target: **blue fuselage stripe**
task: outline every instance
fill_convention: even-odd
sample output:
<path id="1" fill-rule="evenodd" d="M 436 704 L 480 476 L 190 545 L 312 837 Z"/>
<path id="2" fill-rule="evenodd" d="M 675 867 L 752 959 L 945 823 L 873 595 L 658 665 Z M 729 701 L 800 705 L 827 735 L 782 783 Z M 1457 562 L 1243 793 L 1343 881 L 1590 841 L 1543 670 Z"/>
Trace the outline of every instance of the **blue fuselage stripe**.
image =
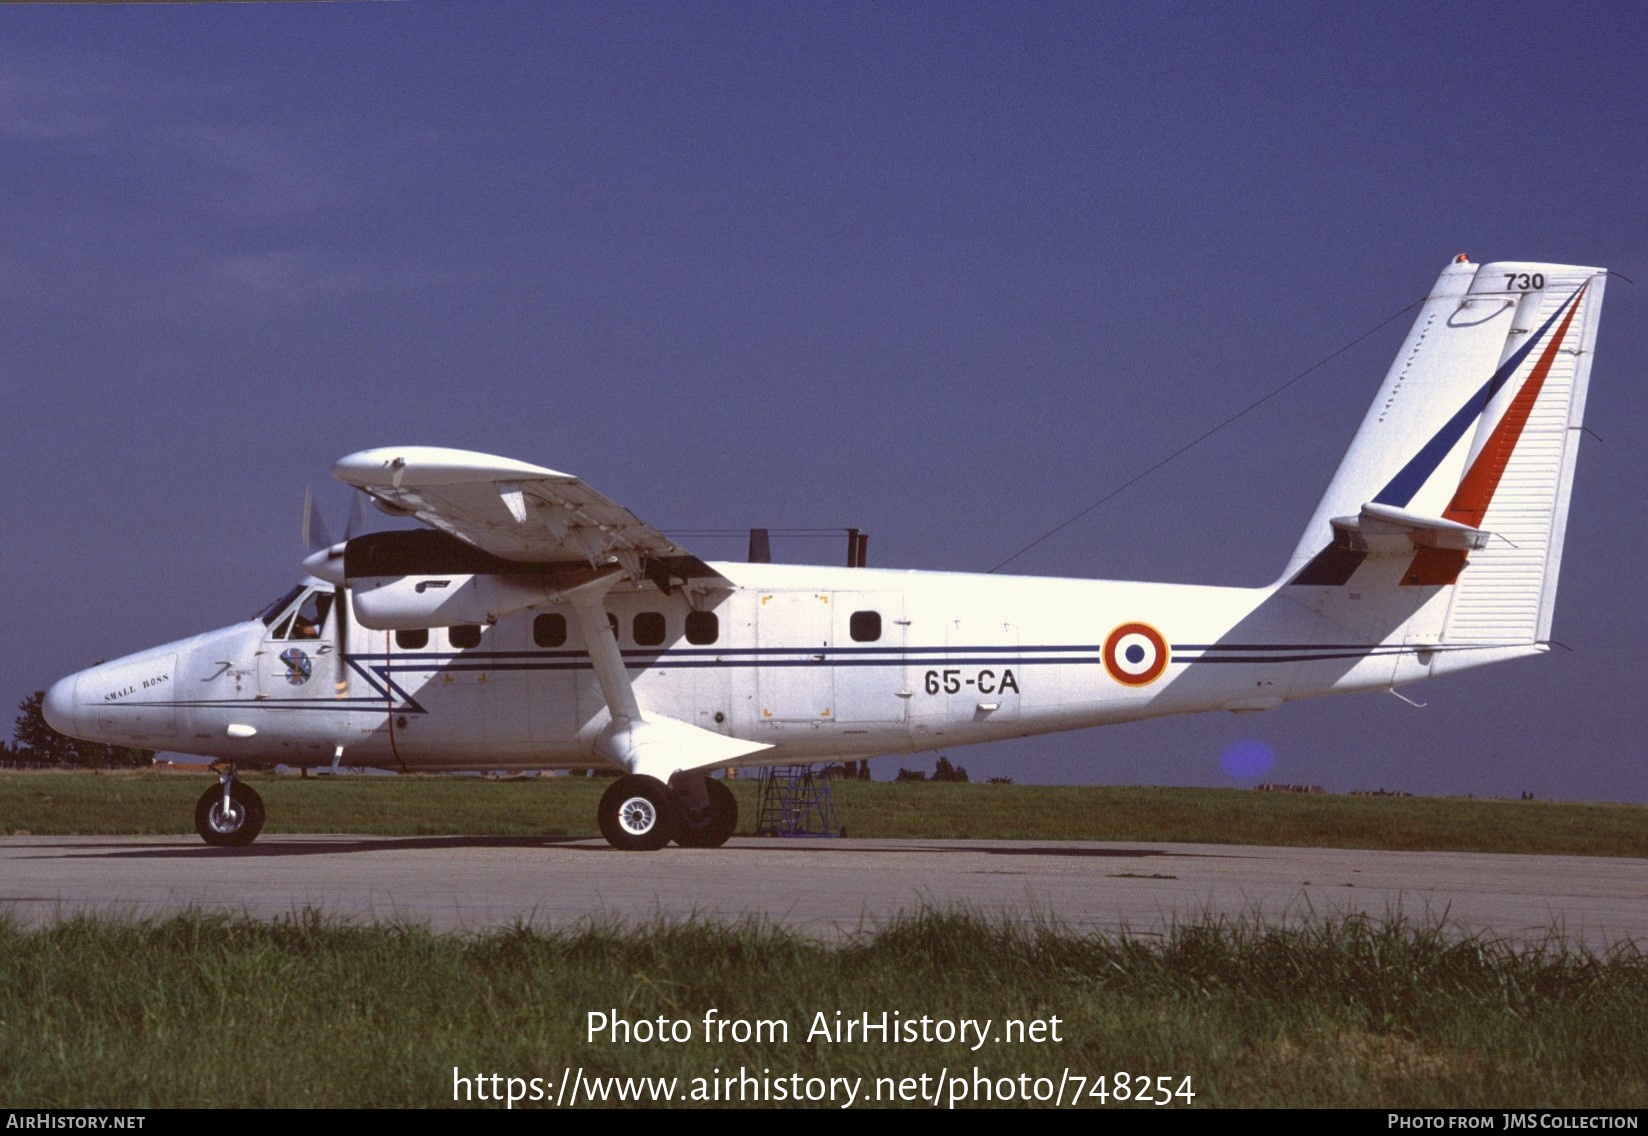
<path id="1" fill-rule="evenodd" d="M 752 648 L 624 652 L 629 669 L 756 669 L 805 667 L 854 668 L 1067 665 L 1103 667 L 1102 649 L 1095 645 L 1060 646 L 1042 645 L 1012 646 L 985 645 L 960 647 L 802 648 Z M 577 650 L 547 650 L 535 652 L 404 652 L 352 655 L 345 662 L 376 692 L 371 696 L 264 698 L 106 704 L 105 709 L 162 707 L 278 710 L 315 710 L 428 713 L 415 697 L 394 680 L 393 675 L 445 672 L 546 672 L 593 671 L 589 655 Z M 1273 664 L 1283 662 L 1322 661 L 1389 656 L 1417 649 L 1399 644 L 1283 644 L 1180 644 L 1170 648 L 1172 664 Z"/>

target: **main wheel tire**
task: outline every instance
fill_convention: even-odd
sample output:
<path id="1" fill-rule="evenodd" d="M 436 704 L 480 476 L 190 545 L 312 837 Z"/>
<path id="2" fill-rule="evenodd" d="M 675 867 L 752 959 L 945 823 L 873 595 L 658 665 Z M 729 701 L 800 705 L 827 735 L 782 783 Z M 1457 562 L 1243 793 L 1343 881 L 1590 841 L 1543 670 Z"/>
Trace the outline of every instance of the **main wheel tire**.
<path id="1" fill-rule="evenodd" d="M 719 848 L 730 838 L 737 826 L 738 812 L 736 797 L 723 781 L 715 778 L 705 778 L 711 811 L 701 824 L 694 825 L 684 809 L 675 839 L 678 845 L 685 848 Z"/>
<path id="2" fill-rule="evenodd" d="M 598 810 L 600 832 L 613 848 L 629 851 L 650 851 L 662 849 L 677 833 L 680 812 L 673 795 L 661 781 L 648 776 L 631 774 L 620 778 L 603 794 Z"/>
<path id="3" fill-rule="evenodd" d="M 226 814 L 223 808 L 223 791 L 221 785 L 211 787 L 200 796 L 195 809 L 195 824 L 198 833 L 207 844 L 219 847 L 239 847 L 251 844 L 260 832 L 265 820 L 265 808 L 259 793 L 236 780 L 230 787 L 230 809 Z"/>

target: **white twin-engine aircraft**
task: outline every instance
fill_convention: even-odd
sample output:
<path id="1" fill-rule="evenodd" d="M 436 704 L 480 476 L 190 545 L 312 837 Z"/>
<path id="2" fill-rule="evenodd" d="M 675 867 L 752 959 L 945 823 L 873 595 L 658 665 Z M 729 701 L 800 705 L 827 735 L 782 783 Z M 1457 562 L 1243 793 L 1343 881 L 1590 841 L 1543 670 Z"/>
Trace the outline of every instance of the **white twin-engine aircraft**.
<path id="1" fill-rule="evenodd" d="M 303 562 L 311 576 L 252 620 L 90 668 L 55 683 L 44 702 L 48 722 L 73 737 L 214 756 L 222 779 L 198 800 L 196 826 L 209 845 L 247 845 L 265 820 L 259 795 L 235 778 L 236 763 L 347 764 L 409 770 L 608 768 L 621 773 L 599 803 L 599 828 L 614 848 L 719 847 L 735 829 L 737 804 L 713 770 L 911 752 L 1172 714 L 1271 709 L 1288 700 L 1379 689 L 1547 650 L 1573 472 L 1606 271 L 1536 262 L 1474 265 L 1461 256 L 1442 272 L 1280 579 L 1267 587 L 1241 588 L 704 561 L 572 476 L 530 464 L 452 449 L 390 446 L 344 457 L 334 472 L 389 512 L 416 517 L 430 529 L 370 533 L 327 548 Z"/>

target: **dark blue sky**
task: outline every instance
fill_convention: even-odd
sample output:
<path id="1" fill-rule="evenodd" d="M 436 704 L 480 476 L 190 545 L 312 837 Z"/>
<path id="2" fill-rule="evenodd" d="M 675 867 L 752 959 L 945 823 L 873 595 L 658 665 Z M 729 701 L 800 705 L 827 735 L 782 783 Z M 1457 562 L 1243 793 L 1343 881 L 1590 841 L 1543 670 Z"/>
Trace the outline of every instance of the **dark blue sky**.
<path id="1" fill-rule="evenodd" d="M 12 703 L 74 668 L 245 616 L 296 578 L 302 488 L 316 483 L 336 520 L 348 498 L 326 475 L 336 457 L 367 446 L 415 442 L 481 449 L 575 472 L 662 528 L 860 526 L 876 565 L 982 570 L 1419 296 L 1453 255 L 1598 264 L 1648 284 L 1645 16 L 1629 5 L 598 5 L 407 3 L 15 7 L 0 9 L 0 193 L 6 568 L 17 596 L 4 612 L 0 694 Z M 1555 628 L 1569 650 L 1412 689 L 1425 710 L 1373 695 L 1290 706 L 1267 716 L 1170 720 L 953 753 L 971 772 L 1042 781 L 1223 785 L 1219 751 L 1246 738 L 1275 748 L 1274 779 L 1440 792 L 1648 801 L 1644 490 L 1645 332 L 1640 291 L 1615 278 L 1605 304 L 1583 448 Z M 1253 584 L 1278 573 L 1407 328 L 1403 320 L 1013 564 L 1028 573 Z M 779 558 L 837 560 L 836 546 L 778 545 Z M 701 542 L 705 556 L 737 556 L 738 543 Z"/>

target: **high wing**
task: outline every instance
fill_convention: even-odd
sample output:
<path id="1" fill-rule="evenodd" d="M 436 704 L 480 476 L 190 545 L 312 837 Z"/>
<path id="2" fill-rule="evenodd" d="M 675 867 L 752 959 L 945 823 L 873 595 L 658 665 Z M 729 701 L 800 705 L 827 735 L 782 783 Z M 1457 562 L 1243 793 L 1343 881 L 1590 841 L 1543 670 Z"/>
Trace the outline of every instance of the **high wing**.
<path id="1" fill-rule="evenodd" d="M 425 597 L 425 620 L 445 603 L 466 604 L 472 588 L 479 606 L 516 611 L 541 601 L 565 603 L 572 609 L 611 718 L 592 744 L 598 757 L 665 784 L 682 771 L 712 768 L 773 747 L 703 728 L 641 707 L 603 600 L 621 576 L 649 580 L 668 594 L 677 582 L 712 588 L 731 585 L 720 574 L 627 510 L 570 475 L 510 459 L 437 447 L 387 447 L 358 452 L 335 463 L 334 476 L 364 491 L 393 512 L 410 515 L 479 550 L 494 565 L 521 565 L 528 580 L 511 582 L 484 565 L 470 569 L 481 573 L 449 592 L 444 580 L 435 600 Z M 393 626 L 392 611 L 372 613 L 372 601 L 383 597 L 391 610 L 399 598 L 424 592 L 424 583 L 391 576 L 356 591 L 355 610 L 364 626 Z M 699 791 L 688 804 L 703 813 L 711 807 L 700 777 Z M 369 544 L 371 535 L 348 544 Z"/>
<path id="2" fill-rule="evenodd" d="M 346 456 L 334 465 L 335 477 L 368 493 L 388 511 L 412 516 L 500 559 L 533 565 L 598 567 L 616 561 L 630 578 L 648 578 L 668 592 L 674 581 L 716 585 L 726 580 L 697 557 L 573 475 L 506 458 L 438 446 L 379 447 Z"/>

